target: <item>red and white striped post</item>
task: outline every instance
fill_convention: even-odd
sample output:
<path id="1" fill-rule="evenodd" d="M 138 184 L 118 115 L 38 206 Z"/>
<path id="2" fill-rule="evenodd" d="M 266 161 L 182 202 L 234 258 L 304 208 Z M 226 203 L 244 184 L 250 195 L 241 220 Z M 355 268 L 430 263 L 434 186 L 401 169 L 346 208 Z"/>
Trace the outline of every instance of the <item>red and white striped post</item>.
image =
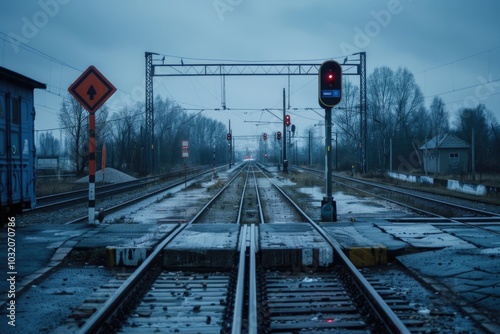
<path id="1" fill-rule="evenodd" d="M 96 171 L 95 146 L 96 139 L 95 138 L 95 113 L 91 112 L 89 115 L 89 188 L 88 221 L 89 224 L 95 224 L 95 175 Z"/>
<path id="2" fill-rule="evenodd" d="M 94 66 L 90 66 L 82 74 L 68 89 L 72 95 L 89 113 L 89 192 L 88 223 L 92 225 L 95 224 L 95 174 L 96 170 L 95 149 L 95 113 L 116 90 L 116 89 Z"/>

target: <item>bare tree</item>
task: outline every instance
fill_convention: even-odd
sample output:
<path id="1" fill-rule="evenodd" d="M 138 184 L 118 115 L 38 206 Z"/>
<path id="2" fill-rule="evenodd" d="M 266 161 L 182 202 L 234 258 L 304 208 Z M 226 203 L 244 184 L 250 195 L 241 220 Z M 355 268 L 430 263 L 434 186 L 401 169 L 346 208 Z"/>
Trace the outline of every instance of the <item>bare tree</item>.
<path id="1" fill-rule="evenodd" d="M 387 154 L 388 140 L 394 136 L 395 123 L 393 115 L 394 103 L 394 72 L 388 67 L 383 67 L 375 68 L 374 72 L 369 76 L 367 84 L 368 100 L 368 119 L 370 127 L 369 135 L 370 133 L 369 147 L 368 151 L 374 164 L 374 167 L 387 168 Z"/>
<path id="2" fill-rule="evenodd" d="M 74 162 L 76 173 L 81 175 L 87 165 L 89 156 L 88 151 L 88 113 L 71 95 L 68 99 L 63 99 L 60 111 L 58 115 L 60 125 L 64 130 L 66 136 L 70 158 Z M 99 146 L 104 142 L 105 136 L 109 131 L 107 131 L 107 123 L 108 111 L 105 106 L 96 111 L 96 145 Z"/>
<path id="3" fill-rule="evenodd" d="M 76 172 L 81 173 L 84 168 L 82 161 L 82 158 L 85 154 L 85 147 L 86 149 L 85 141 L 87 130 L 87 111 L 73 97 L 69 97 L 69 99 L 63 99 L 61 109 L 58 115 L 60 125 L 64 130 L 67 140 L 67 147 L 70 158 L 74 163 Z"/>
<path id="4" fill-rule="evenodd" d="M 356 85 L 355 87 L 349 80 L 343 84 L 342 102 L 336 109 L 334 115 L 334 122 L 338 128 L 340 137 L 343 143 L 351 147 L 356 147 L 360 140 L 359 121 L 360 117 L 359 102 L 359 89 Z"/>
<path id="5" fill-rule="evenodd" d="M 427 136 L 432 137 L 438 134 L 442 134 L 450 132 L 449 119 L 449 114 L 446 109 L 444 101 L 439 97 L 434 97 L 429 109 L 429 113 L 428 117 L 429 127 L 428 131 L 426 134 Z"/>
<path id="6" fill-rule="evenodd" d="M 360 119 L 359 96 L 359 88 L 349 81 L 345 81 L 343 84 L 342 100 L 339 106 L 335 108 L 333 116 L 337 131 L 336 135 L 338 139 L 336 150 L 343 152 L 340 156 L 337 152 L 336 156 L 339 158 L 341 164 L 350 166 L 357 159 L 355 154 L 359 151 L 360 133 Z"/>
<path id="7" fill-rule="evenodd" d="M 395 85 L 394 88 L 394 114 L 396 121 L 395 130 L 405 135 L 408 140 L 414 136 L 410 122 L 411 116 L 422 110 L 424 99 L 420 88 L 416 83 L 413 75 L 407 68 L 399 68 L 396 72 L 394 78 Z"/>
<path id="8" fill-rule="evenodd" d="M 134 159 L 137 159 L 138 149 L 139 133 L 138 135 L 139 127 L 138 122 L 140 118 L 137 110 L 126 107 L 114 114 L 113 114 L 111 119 L 112 123 L 111 134 L 116 149 L 114 149 L 116 162 L 115 166 L 123 170 L 132 171 L 132 167 Z"/>
<path id="9" fill-rule="evenodd" d="M 54 137 L 51 132 L 44 132 L 40 134 L 39 139 L 38 150 L 37 154 L 40 155 L 50 156 L 58 155 L 60 150 L 60 144 L 59 140 Z"/>
<path id="10" fill-rule="evenodd" d="M 498 150 L 494 147 L 495 141 L 495 133 L 491 131 L 491 125 L 496 123 L 495 117 L 491 111 L 486 108 L 484 104 L 480 104 L 474 108 L 465 108 L 459 111 L 457 115 L 455 133 L 462 139 L 471 144 L 472 142 L 472 133 L 474 132 L 475 155 L 477 170 L 481 172 L 490 170 L 493 171 L 498 171 L 497 160 L 493 153 Z"/>

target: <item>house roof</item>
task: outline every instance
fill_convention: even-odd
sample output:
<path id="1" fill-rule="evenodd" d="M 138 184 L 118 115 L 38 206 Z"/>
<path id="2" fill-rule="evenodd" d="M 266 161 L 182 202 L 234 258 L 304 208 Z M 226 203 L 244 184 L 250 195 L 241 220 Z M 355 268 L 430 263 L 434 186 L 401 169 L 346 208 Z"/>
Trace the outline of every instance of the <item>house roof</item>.
<path id="1" fill-rule="evenodd" d="M 46 89 L 46 85 L 42 83 L 30 78 L 8 69 L 0 66 L 0 78 L 2 78 L 19 83 L 34 89 L 35 88 Z"/>
<path id="2" fill-rule="evenodd" d="M 433 138 L 420 147 L 419 148 L 420 150 L 431 149 L 437 149 L 435 148 L 444 149 L 453 149 L 466 148 L 470 148 L 470 145 L 458 137 L 448 133 L 449 134 L 441 134 Z"/>

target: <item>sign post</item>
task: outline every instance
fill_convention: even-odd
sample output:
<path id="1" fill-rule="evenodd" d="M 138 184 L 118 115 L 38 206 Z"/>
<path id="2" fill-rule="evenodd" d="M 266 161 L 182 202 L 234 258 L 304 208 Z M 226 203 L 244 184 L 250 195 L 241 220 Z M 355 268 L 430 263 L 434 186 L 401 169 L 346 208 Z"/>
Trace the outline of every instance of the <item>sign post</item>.
<path id="1" fill-rule="evenodd" d="M 187 164 L 186 159 L 189 158 L 189 141 L 187 140 L 181 140 L 181 157 L 184 158 L 185 179 L 185 187 L 186 189 L 187 169 Z"/>
<path id="2" fill-rule="evenodd" d="M 321 203 L 321 220 L 324 222 L 333 222 L 337 221 L 337 213 L 336 202 L 333 198 L 332 191 L 332 108 L 341 102 L 342 94 L 342 68 L 340 64 L 335 61 L 331 60 L 323 63 L 320 67 L 318 75 L 318 96 L 320 106 L 325 109 L 325 128 L 326 176 L 326 194 Z"/>
<path id="3" fill-rule="evenodd" d="M 93 66 L 91 66 L 67 89 L 72 95 L 89 113 L 89 206 L 89 210 L 88 223 L 92 225 L 95 224 L 95 174 L 96 170 L 95 151 L 95 111 L 99 109 L 104 103 L 117 89 Z"/>
<path id="4" fill-rule="evenodd" d="M 103 179 L 102 177 L 102 182 L 104 182 L 104 178 L 106 165 L 106 157 L 107 155 L 106 146 L 107 145 L 103 144 L 101 158 L 101 168 Z"/>

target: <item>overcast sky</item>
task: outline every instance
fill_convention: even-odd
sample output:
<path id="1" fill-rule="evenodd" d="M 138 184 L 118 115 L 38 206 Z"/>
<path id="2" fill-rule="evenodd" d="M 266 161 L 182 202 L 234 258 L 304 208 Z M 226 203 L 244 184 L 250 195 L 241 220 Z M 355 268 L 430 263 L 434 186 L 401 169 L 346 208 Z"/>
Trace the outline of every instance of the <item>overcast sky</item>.
<path id="1" fill-rule="evenodd" d="M 378 0 L 374 1 L 298 0 L 152 0 L 145 1 L 119 0 L 56 0 L 22 1 L 0 0 L 0 65 L 47 84 L 48 90 L 36 94 L 36 130 L 59 128 L 57 113 L 71 83 L 90 65 L 95 66 L 119 89 L 107 104 L 111 111 L 117 111 L 124 105 L 144 101 L 145 51 L 166 55 L 165 63 L 194 63 L 244 61 L 258 62 L 270 60 L 288 63 L 298 61 L 319 63 L 332 58 L 342 62 L 345 56 L 360 51 L 366 51 L 368 75 L 378 66 L 406 67 L 414 74 L 424 94 L 427 108 L 436 94 L 443 98 L 453 119 L 457 108 L 483 103 L 500 119 L 500 2 L 495 0 L 476 1 L 450 0 Z M 226 106 L 237 110 L 215 111 L 222 103 L 220 77 L 154 78 L 154 94 L 176 101 L 190 113 L 197 113 L 201 108 L 206 116 L 215 118 L 227 124 L 230 118 L 234 135 L 259 135 L 264 132 L 272 133 L 278 130 L 277 118 L 264 109 L 282 108 L 282 90 L 288 87 L 288 78 L 281 77 L 231 77 L 226 79 Z M 290 104 L 293 109 L 289 113 L 299 132 L 321 121 L 322 112 L 317 103 L 317 77 L 303 76 L 290 79 Z M 348 80 L 358 84 L 358 77 L 350 76 Z M 257 121 L 272 122 L 257 126 Z M 315 108 L 317 112 L 303 109 Z"/>

